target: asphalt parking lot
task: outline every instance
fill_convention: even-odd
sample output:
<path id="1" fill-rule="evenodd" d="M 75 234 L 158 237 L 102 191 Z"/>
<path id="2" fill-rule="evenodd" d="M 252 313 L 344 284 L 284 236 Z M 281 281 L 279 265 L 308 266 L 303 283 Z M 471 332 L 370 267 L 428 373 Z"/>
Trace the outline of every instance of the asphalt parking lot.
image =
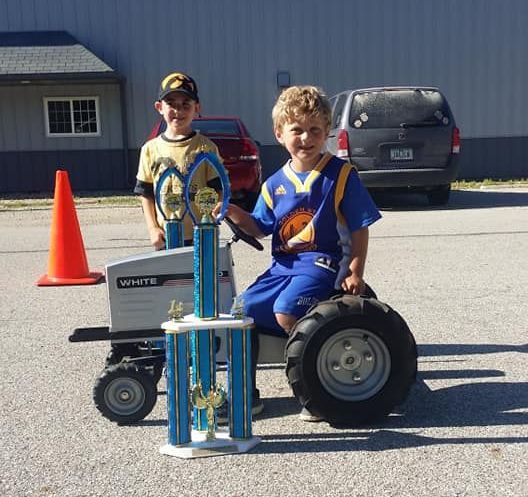
<path id="1" fill-rule="evenodd" d="M 103 366 L 109 344 L 102 342 L 71 344 L 67 339 L 73 327 L 108 325 L 105 285 L 41 288 L 34 283 L 47 269 L 51 210 L 0 211 L 0 257 L 1 277 L 0 336 L 2 342 L 0 424 L 0 495 L 7 497 L 46 496 L 74 497 L 151 496 L 345 496 L 524 497 L 528 491 L 528 189 L 454 191 L 449 208 L 428 208 L 420 197 L 379 198 L 384 218 L 371 229 L 367 278 L 381 300 L 391 305 L 406 319 L 417 340 L 419 351 L 418 380 L 405 403 L 384 422 L 374 426 L 339 430 L 325 424 L 306 424 L 297 419 L 298 408 L 280 366 L 261 368 L 257 376 L 267 410 L 254 422 L 254 431 L 263 441 L 248 454 L 189 460 L 161 456 L 158 448 L 166 442 L 166 397 L 160 393 L 155 409 L 144 421 L 132 426 L 118 426 L 101 417 L 91 399 L 93 384 Z M 81 208 L 77 211 L 91 270 L 102 268 L 109 260 L 149 250 L 139 207 Z M 240 243 L 233 247 L 239 287 L 247 285 L 267 264 L 269 258 Z"/>

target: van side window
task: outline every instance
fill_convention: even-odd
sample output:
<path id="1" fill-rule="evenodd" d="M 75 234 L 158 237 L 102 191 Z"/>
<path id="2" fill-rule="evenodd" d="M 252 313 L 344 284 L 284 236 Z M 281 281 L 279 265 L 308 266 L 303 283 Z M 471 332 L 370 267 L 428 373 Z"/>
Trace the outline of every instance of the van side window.
<path id="1" fill-rule="evenodd" d="M 331 128 L 334 129 L 339 127 L 343 113 L 344 108 L 347 98 L 347 94 L 343 94 L 338 97 L 333 110 L 333 117 L 332 124 Z"/>

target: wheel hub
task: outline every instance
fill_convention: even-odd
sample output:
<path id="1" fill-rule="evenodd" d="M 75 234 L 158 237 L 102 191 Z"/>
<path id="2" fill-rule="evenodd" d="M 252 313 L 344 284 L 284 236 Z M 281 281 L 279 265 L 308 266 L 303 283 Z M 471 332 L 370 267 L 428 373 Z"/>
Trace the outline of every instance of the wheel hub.
<path id="1" fill-rule="evenodd" d="M 353 371 L 361 367 L 361 363 L 362 359 L 360 354 L 356 351 L 349 350 L 342 354 L 341 359 L 341 366 L 345 369 L 349 371 Z"/>
<path id="2" fill-rule="evenodd" d="M 327 339 L 322 346 L 317 357 L 317 373 L 322 384 L 329 393 L 337 398 L 348 401 L 357 401 L 369 398 L 379 391 L 387 381 L 391 370 L 391 363 L 390 354 L 387 347 L 381 338 L 377 335 L 367 330 L 351 328 L 339 331 Z"/>
<path id="3" fill-rule="evenodd" d="M 143 387 L 139 381 L 131 377 L 122 377 L 114 380 L 109 383 L 104 393 L 105 401 L 108 407 L 115 413 L 122 416 L 126 416 L 131 415 L 138 411 L 143 405 L 145 401 L 145 392 Z"/>
<path id="4" fill-rule="evenodd" d="M 126 390 L 122 390 L 118 395 L 120 400 L 124 402 L 126 402 L 130 400 L 132 396 L 130 391 Z"/>

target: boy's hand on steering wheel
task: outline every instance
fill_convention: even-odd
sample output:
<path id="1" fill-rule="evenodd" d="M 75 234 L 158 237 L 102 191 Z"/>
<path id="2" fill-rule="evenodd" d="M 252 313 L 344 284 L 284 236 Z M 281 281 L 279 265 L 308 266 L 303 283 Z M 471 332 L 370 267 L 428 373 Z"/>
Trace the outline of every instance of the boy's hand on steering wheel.
<path id="1" fill-rule="evenodd" d="M 211 213 L 213 218 L 216 219 L 219 214 L 221 210 L 222 204 L 221 202 L 218 202 L 212 210 Z"/>
<path id="2" fill-rule="evenodd" d="M 363 279 L 359 276 L 353 273 L 345 278 L 341 284 L 342 289 L 348 294 L 356 295 L 360 295 L 364 294 L 366 285 Z"/>

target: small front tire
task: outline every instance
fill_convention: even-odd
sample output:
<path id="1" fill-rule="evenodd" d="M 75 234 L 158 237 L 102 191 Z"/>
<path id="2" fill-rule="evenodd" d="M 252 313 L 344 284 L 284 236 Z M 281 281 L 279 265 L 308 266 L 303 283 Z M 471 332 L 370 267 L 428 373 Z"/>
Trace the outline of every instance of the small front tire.
<path id="1" fill-rule="evenodd" d="M 143 420 L 152 410 L 157 400 L 157 390 L 153 375 L 132 363 L 121 363 L 105 368 L 95 383 L 93 393 L 93 399 L 96 407 L 104 417 L 119 424 L 128 424 Z"/>

